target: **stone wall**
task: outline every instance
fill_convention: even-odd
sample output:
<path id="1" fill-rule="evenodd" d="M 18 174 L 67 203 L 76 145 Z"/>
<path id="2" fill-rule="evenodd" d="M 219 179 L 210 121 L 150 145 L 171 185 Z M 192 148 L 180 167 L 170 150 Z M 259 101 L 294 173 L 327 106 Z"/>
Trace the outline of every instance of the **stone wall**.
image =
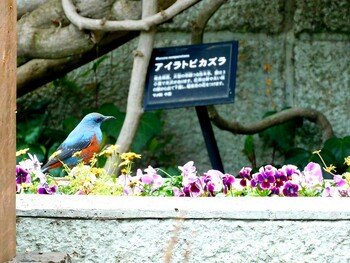
<path id="1" fill-rule="evenodd" d="M 280 110 L 284 107 L 309 107 L 323 112 L 333 125 L 336 136 L 342 137 L 350 134 L 350 113 L 349 109 L 350 73 L 350 2 L 346 0 L 293 0 L 289 1 L 277 0 L 266 1 L 260 0 L 228 0 L 210 20 L 204 38 L 204 42 L 239 40 L 239 55 L 236 85 L 236 96 L 234 104 L 218 106 L 219 112 L 230 118 L 246 123 L 250 123 L 262 118 L 264 113 L 271 110 Z M 177 155 L 176 164 L 181 165 L 190 160 L 194 160 L 199 171 L 204 171 L 210 168 L 210 164 L 194 108 L 168 110 L 164 112 L 165 132 L 176 136 L 167 148 Z M 112 53 L 103 65 L 99 67 L 98 78 L 103 81 L 100 96 L 100 102 L 114 102 L 124 110 L 132 63 L 132 51 L 137 43 L 137 38 Z M 190 44 L 190 36 L 191 22 L 199 11 L 210 0 L 204 0 L 158 29 L 156 47 Z M 245 136 L 232 134 L 215 129 L 215 133 L 226 171 L 234 174 L 243 167 L 251 165 L 242 153 Z M 318 127 L 305 121 L 303 127 L 298 129 L 296 146 L 305 147 L 311 150 L 321 149 L 321 135 Z M 272 158 L 272 151 L 264 146 L 256 135 L 258 165 L 270 162 Z M 88 86 L 92 79 L 80 77 L 82 72 L 86 70 L 86 66 L 70 74 L 74 79 L 80 81 L 82 87 Z M 60 112 L 68 114 L 69 107 L 65 104 Z M 264 64 L 270 64 L 271 72 L 266 72 Z M 87 106 L 89 98 L 84 98 L 81 103 Z M 267 78 L 271 80 L 271 87 L 266 82 Z M 52 108 L 57 109 L 56 103 Z"/>
<path id="2" fill-rule="evenodd" d="M 17 254 L 23 254 L 27 252 L 38 253 L 55 252 L 68 253 L 73 262 L 118 262 L 122 263 L 135 262 L 155 263 L 196 262 L 273 262 L 277 263 L 290 262 L 349 262 L 350 204 L 350 198 L 228 198 L 165 198 L 141 197 L 73 196 L 17 195 Z"/>

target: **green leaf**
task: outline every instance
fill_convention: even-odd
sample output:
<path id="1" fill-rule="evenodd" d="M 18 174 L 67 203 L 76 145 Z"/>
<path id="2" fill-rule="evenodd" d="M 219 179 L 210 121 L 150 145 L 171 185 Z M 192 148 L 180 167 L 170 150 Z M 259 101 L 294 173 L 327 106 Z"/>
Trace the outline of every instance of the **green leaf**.
<path id="1" fill-rule="evenodd" d="M 275 147 L 283 152 L 285 152 L 292 148 L 294 144 L 294 140 L 296 132 L 296 129 L 299 125 L 299 119 L 293 119 L 295 120 L 290 120 L 281 124 L 271 127 L 259 133 L 259 136 L 269 145 Z M 264 118 L 272 115 L 278 113 L 275 111 L 270 111 L 272 112 L 267 112 L 264 116 Z"/>
<path id="2" fill-rule="evenodd" d="M 87 70 L 81 74 L 81 77 L 85 77 L 84 78 L 88 76 L 91 72 L 97 70 L 99 66 L 102 62 L 108 58 L 108 57 L 109 56 L 105 55 L 101 57 L 100 58 L 95 60 L 93 63 L 92 67 Z"/>
<path id="3" fill-rule="evenodd" d="M 153 113 L 145 113 L 140 121 L 140 125 L 134 140 L 131 147 L 133 152 L 141 152 L 151 138 L 152 138 L 159 135 L 163 125 L 162 121 L 160 119 L 159 114 Z"/>
<path id="4" fill-rule="evenodd" d="M 299 169 L 303 169 L 310 161 L 312 157 L 313 156 L 311 152 L 301 148 L 294 148 L 286 152 L 285 157 L 285 164 L 291 164 L 296 165 Z"/>
<path id="5" fill-rule="evenodd" d="M 254 139 L 253 135 L 247 135 L 245 139 L 243 152 L 247 157 L 251 163 L 252 165 L 252 167 L 256 167 L 256 161 L 255 152 Z"/>
<path id="6" fill-rule="evenodd" d="M 249 157 L 253 157 L 255 155 L 254 152 L 254 137 L 251 135 L 247 135 L 249 136 L 246 136 L 244 144 L 244 150 L 243 150 L 245 154 Z"/>
<path id="7" fill-rule="evenodd" d="M 70 116 L 66 118 L 63 122 L 63 126 L 66 133 L 68 134 L 77 126 L 80 121 L 77 117 L 73 116 Z"/>
<path id="8" fill-rule="evenodd" d="M 337 168 L 337 173 L 343 173 L 347 169 L 347 165 L 344 163 L 344 159 L 348 156 L 350 156 L 350 136 L 345 136 L 347 137 L 341 138 L 333 137 L 326 141 L 323 148 L 322 147 L 321 154 L 324 159 L 324 154 L 328 154 L 332 162 L 333 163 L 327 163 L 327 165 L 332 164 L 336 166 Z"/>
<path id="9" fill-rule="evenodd" d="M 39 126 L 35 126 L 28 129 L 24 138 L 25 142 L 29 144 L 31 144 L 37 142 L 40 136 L 41 132 L 41 127 Z"/>

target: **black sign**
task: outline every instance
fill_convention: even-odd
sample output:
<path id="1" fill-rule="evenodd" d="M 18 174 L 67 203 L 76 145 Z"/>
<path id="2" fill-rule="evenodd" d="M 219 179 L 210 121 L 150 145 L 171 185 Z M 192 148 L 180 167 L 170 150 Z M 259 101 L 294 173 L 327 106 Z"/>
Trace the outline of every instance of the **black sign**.
<path id="1" fill-rule="evenodd" d="M 229 103 L 234 101 L 235 80 L 238 48 L 238 41 L 226 42 L 196 45 L 161 48 L 154 49 L 150 61 L 146 83 L 145 97 L 144 102 L 145 106 L 145 110 L 172 108 Z"/>

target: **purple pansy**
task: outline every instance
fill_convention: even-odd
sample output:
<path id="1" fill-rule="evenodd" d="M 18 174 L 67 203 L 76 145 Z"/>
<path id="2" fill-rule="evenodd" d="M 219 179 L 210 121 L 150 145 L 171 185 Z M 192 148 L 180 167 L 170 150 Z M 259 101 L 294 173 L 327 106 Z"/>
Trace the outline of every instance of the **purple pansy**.
<path id="1" fill-rule="evenodd" d="M 277 195 L 277 197 L 280 193 L 280 188 L 278 187 L 274 187 L 270 188 L 271 191 L 270 196 L 273 195 Z"/>
<path id="2" fill-rule="evenodd" d="M 185 195 L 189 194 L 189 196 L 193 197 L 197 197 L 201 195 L 204 192 L 203 187 L 203 182 L 201 178 L 198 178 L 196 181 L 190 184 L 186 187 L 184 187 L 184 191 Z"/>
<path id="3" fill-rule="evenodd" d="M 20 166 L 18 165 L 16 165 L 16 183 L 18 184 L 27 183 L 31 183 L 31 177 L 28 171 Z"/>
<path id="4" fill-rule="evenodd" d="M 274 167 L 270 165 L 265 165 L 267 166 L 263 167 L 260 168 L 258 173 L 254 174 L 254 176 L 253 177 L 258 181 L 261 188 L 264 189 L 269 189 L 271 185 L 275 183 L 276 179 L 275 180 L 275 175 L 277 171 L 278 170 Z"/>
<path id="5" fill-rule="evenodd" d="M 297 197 L 298 195 L 298 191 L 299 187 L 298 185 L 293 183 L 290 181 L 288 181 L 284 186 L 283 190 L 282 192 L 284 196 L 291 197 Z"/>
<path id="6" fill-rule="evenodd" d="M 227 194 L 228 191 L 231 190 L 232 186 L 235 181 L 235 177 L 232 175 L 228 174 L 224 174 L 222 178 L 224 189 L 224 194 Z"/>
<path id="7" fill-rule="evenodd" d="M 208 191 L 209 192 L 211 196 L 215 196 L 216 193 L 221 191 L 223 187 L 223 183 L 222 179 L 223 175 L 220 171 L 216 170 L 210 170 L 206 172 L 208 173 L 204 173 L 202 179 L 204 183 L 204 191 Z"/>
<path id="8" fill-rule="evenodd" d="M 287 180 L 287 178 L 285 170 L 281 169 L 278 169 L 275 175 L 275 186 L 278 188 L 284 185 L 284 184 Z"/>
<path id="9" fill-rule="evenodd" d="M 252 169 L 248 167 L 244 167 L 240 170 L 239 175 L 242 179 L 240 181 L 241 186 L 245 187 L 247 184 L 247 180 L 250 181 L 252 180 L 250 179 L 252 179 L 250 174 L 252 170 Z"/>
<path id="10" fill-rule="evenodd" d="M 57 189 L 57 185 L 55 185 L 51 186 L 46 183 L 45 183 L 39 187 L 38 190 L 38 194 L 51 194 L 49 195 L 56 193 Z"/>
<path id="11" fill-rule="evenodd" d="M 342 187 L 346 185 L 346 180 L 340 175 L 334 175 L 333 178 L 334 182 L 338 187 Z"/>
<path id="12" fill-rule="evenodd" d="M 297 167 L 298 166 L 287 164 L 289 165 L 283 165 L 281 169 L 284 170 L 288 180 L 293 181 L 298 181 L 301 174 Z"/>

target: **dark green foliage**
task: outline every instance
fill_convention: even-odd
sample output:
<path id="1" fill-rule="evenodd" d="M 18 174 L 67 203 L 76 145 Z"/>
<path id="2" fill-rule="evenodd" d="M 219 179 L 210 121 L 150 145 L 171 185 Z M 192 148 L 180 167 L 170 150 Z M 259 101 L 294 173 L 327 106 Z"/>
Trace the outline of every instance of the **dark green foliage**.
<path id="1" fill-rule="evenodd" d="M 329 164 L 327 165 L 332 164 L 337 167 L 337 173 L 342 173 L 346 171 L 347 167 L 348 166 L 344 163 L 344 159 L 349 156 L 350 156 L 350 136 L 345 136 L 347 137 L 341 138 L 334 137 L 326 141 L 323 148 L 322 148 L 321 152 L 322 158 L 324 154 L 325 154 L 329 155 L 332 159 L 330 163 L 326 163 Z"/>
<path id="2" fill-rule="evenodd" d="M 269 128 L 259 133 L 259 135 L 264 141 L 267 145 L 272 147 L 284 153 L 285 152 L 294 146 L 294 141 L 296 133 L 296 128 L 300 127 L 301 121 L 298 119 L 293 119 L 278 125 Z M 263 118 L 270 116 L 277 113 L 276 111 L 272 111 L 266 113 Z"/>
<path id="3" fill-rule="evenodd" d="M 247 135 L 245 139 L 243 152 L 247 157 L 251 163 L 252 164 L 252 168 L 256 168 L 256 158 L 255 154 L 254 139 L 253 135 Z"/>
<path id="4" fill-rule="evenodd" d="M 306 166 L 311 160 L 313 156 L 312 152 L 309 151 L 302 148 L 293 148 L 289 150 L 288 150 L 285 155 L 285 163 L 288 164 L 293 164 L 301 168 Z"/>
<path id="5" fill-rule="evenodd" d="M 48 115 L 45 111 L 46 103 L 42 102 L 35 105 L 31 106 L 23 112 L 18 112 L 17 117 L 17 135 L 16 142 L 18 150 L 28 148 L 30 148 L 30 153 L 36 155 L 42 163 L 47 157 L 49 150 L 55 142 L 64 139 L 66 134 L 62 131 L 49 128 L 46 126 Z"/>
<path id="6" fill-rule="evenodd" d="M 350 136 L 345 136 L 347 137 L 341 138 L 334 137 L 327 140 L 324 145 L 320 150 L 320 154 L 323 160 L 327 166 L 334 165 L 336 168 L 336 174 L 342 174 L 347 171 L 348 168 L 344 161 L 346 157 L 350 156 Z M 302 169 L 306 166 L 308 162 L 316 162 L 324 167 L 323 163 L 319 156 L 314 154 L 310 151 L 304 149 L 298 148 L 290 149 L 286 154 L 285 162 L 289 164 L 293 164 L 297 166 Z M 326 178 L 333 178 L 330 174 L 324 171 L 323 172 L 323 176 Z"/>

